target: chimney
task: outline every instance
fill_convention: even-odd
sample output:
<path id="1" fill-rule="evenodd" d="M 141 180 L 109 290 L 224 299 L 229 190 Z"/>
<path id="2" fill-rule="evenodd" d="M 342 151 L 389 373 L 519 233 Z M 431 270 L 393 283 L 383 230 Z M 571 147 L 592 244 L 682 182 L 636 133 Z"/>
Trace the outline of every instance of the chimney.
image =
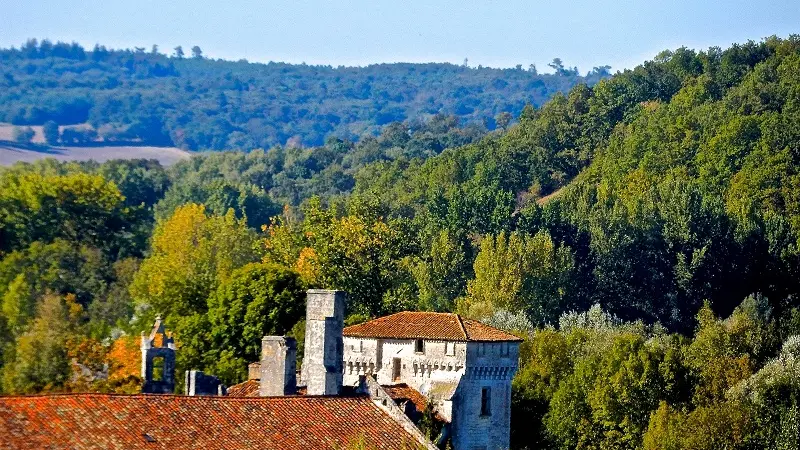
<path id="1" fill-rule="evenodd" d="M 322 290 L 308 290 L 307 297 L 305 343 L 305 349 L 301 379 L 307 385 L 307 395 L 339 395 L 343 382 L 343 333 L 345 301 L 345 295 L 344 291 Z"/>
<path id="2" fill-rule="evenodd" d="M 297 344 L 294 338 L 279 336 L 264 336 L 262 340 L 262 348 L 260 366 L 260 383 L 259 396 L 275 396 L 292 395 L 296 393 L 296 358 Z M 251 364 L 249 378 L 253 378 L 255 367 Z"/>
<path id="3" fill-rule="evenodd" d="M 185 379 L 184 394 L 190 396 L 206 396 L 225 395 L 226 388 L 216 376 L 208 375 L 201 371 L 195 370 L 185 372 Z"/>
<path id="4" fill-rule="evenodd" d="M 260 362 L 256 362 L 248 364 L 248 380 L 261 380 L 261 366 Z M 263 351 L 263 339 L 262 341 L 262 353 Z"/>

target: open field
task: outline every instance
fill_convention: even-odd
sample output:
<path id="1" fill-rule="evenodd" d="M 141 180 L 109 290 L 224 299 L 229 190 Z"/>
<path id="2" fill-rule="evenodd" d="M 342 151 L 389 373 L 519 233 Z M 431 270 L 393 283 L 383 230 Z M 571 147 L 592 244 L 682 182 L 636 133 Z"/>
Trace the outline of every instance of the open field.
<path id="1" fill-rule="evenodd" d="M 113 159 L 132 159 L 139 158 L 159 160 L 164 165 L 170 165 L 178 161 L 189 157 L 189 152 L 171 147 L 133 146 L 102 146 L 80 147 L 54 147 L 39 149 L 22 148 L 6 144 L 0 143 L 0 166 L 8 166 L 18 162 L 32 162 L 39 159 L 48 158 L 53 158 L 64 161 L 73 161 L 93 160 L 101 162 Z"/>

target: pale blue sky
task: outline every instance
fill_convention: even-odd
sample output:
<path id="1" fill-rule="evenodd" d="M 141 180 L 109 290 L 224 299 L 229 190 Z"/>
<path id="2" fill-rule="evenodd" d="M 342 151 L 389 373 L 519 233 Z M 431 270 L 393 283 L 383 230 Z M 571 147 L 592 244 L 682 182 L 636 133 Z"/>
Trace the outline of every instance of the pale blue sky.
<path id="1" fill-rule="evenodd" d="M 607 63 L 615 69 L 632 67 L 666 48 L 722 46 L 775 34 L 782 37 L 800 32 L 800 0 L 753 1 L 603 0 L 518 0 L 494 1 L 418 0 L 327 1 L 279 0 L 254 1 L 246 0 L 70 0 L 0 0 L 0 47 L 18 46 L 29 37 L 76 41 L 90 48 L 97 42 L 116 48 L 148 47 L 157 43 L 164 53 L 179 45 L 187 49 L 198 44 L 209 57 L 335 65 L 362 65 L 379 62 L 462 62 L 467 57 L 471 66 L 509 67 L 534 63 L 542 70 L 553 57 L 561 57 L 568 66 L 577 65 L 582 72 Z"/>

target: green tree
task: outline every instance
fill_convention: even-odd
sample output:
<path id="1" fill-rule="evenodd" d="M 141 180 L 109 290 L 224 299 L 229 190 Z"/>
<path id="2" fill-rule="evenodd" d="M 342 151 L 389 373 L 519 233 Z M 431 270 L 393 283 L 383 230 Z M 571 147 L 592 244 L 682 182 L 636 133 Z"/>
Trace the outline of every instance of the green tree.
<path id="1" fill-rule="evenodd" d="M 58 144 L 60 139 L 60 133 L 58 124 L 54 121 L 51 120 L 44 123 L 43 128 L 42 127 L 45 140 L 47 144 L 53 146 Z"/>
<path id="2" fill-rule="evenodd" d="M 190 203 L 203 204 L 209 213 L 222 215 L 232 208 L 238 218 L 246 218 L 247 222 L 252 228 L 257 229 L 269 223 L 271 218 L 280 213 L 280 207 L 274 203 L 266 191 L 249 183 L 234 183 L 218 179 L 209 181 L 191 180 L 180 180 L 172 185 L 155 207 L 155 215 L 157 219 L 163 220 L 171 216 L 177 207 Z"/>
<path id="3" fill-rule="evenodd" d="M 6 354 L 6 362 L 3 368 L 3 390 L 9 393 L 34 393 L 46 390 L 56 390 L 66 382 L 70 374 L 70 366 L 65 346 L 70 329 L 68 313 L 62 298 L 56 295 L 46 295 L 38 308 L 37 315 L 29 330 L 17 339 L 12 351 Z"/>
<path id="4" fill-rule="evenodd" d="M 131 294 L 136 303 L 151 310 L 151 316 L 162 313 L 167 319 L 168 323 L 175 318 L 196 313 L 204 313 L 207 309 L 206 299 L 235 269 L 258 259 L 254 247 L 256 237 L 243 221 L 236 219 L 232 210 L 223 216 L 210 216 L 202 205 L 190 204 L 177 209 L 171 217 L 157 225 L 153 235 L 151 253 L 142 263 L 131 285 Z"/>
<path id="5" fill-rule="evenodd" d="M 242 381 L 246 376 L 247 363 L 259 360 L 262 337 L 266 335 L 286 335 L 302 317 L 304 312 L 305 289 L 297 274 L 280 266 L 266 263 L 251 263 L 233 272 L 208 299 L 208 317 L 210 322 L 213 347 L 202 350 L 213 353 L 224 354 L 237 363 L 232 365 L 235 370 L 231 371 L 229 367 L 216 367 L 213 372 L 227 383 L 231 384 Z"/>
<path id="6" fill-rule="evenodd" d="M 327 209 L 322 206 L 319 198 L 312 198 L 304 209 L 305 216 L 298 235 L 286 229 L 295 225 L 289 222 L 268 229 L 269 236 L 265 242 L 267 250 L 266 260 L 293 266 L 311 286 L 344 290 L 348 293 L 350 311 L 367 315 L 371 317 L 410 308 L 413 304 L 413 281 L 409 257 L 415 249 L 415 239 L 407 222 L 401 219 L 386 219 L 381 216 L 379 207 L 373 200 L 361 197 L 354 197 L 349 200 L 344 211 L 338 209 L 346 205 L 332 205 Z"/>
<path id="7" fill-rule="evenodd" d="M 513 117 L 509 112 L 502 112 L 496 116 L 495 120 L 497 127 L 505 131 L 509 125 Z"/>
<path id="8" fill-rule="evenodd" d="M 12 139 L 17 143 L 26 145 L 31 143 L 35 136 L 34 130 L 30 127 L 14 127 L 12 131 Z"/>
<path id="9" fill-rule="evenodd" d="M 488 318 L 495 310 L 525 311 L 534 322 L 539 324 L 552 323 L 560 312 L 568 308 L 572 299 L 570 294 L 574 263 L 573 255 L 568 247 L 555 244 L 547 232 L 540 232 L 532 236 L 514 232 L 510 234 L 501 233 L 495 237 L 487 236 L 481 243 L 481 248 L 475 260 L 474 266 L 475 278 L 469 281 L 467 287 L 467 296 L 459 303 L 459 309 L 467 315 L 477 318 Z"/>
<path id="10" fill-rule="evenodd" d="M 123 205 L 124 199 L 114 183 L 109 182 L 100 176 L 78 172 L 65 175 L 42 176 L 34 173 L 18 174 L 9 172 L 0 177 L 0 249 L 8 251 L 23 248 L 35 241 L 50 242 L 61 237 L 73 242 L 87 242 L 112 254 L 138 250 L 129 247 L 132 235 L 127 233 L 126 228 L 131 225 L 131 218 Z"/>
<path id="11" fill-rule="evenodd" d="M 445 312 L 453 310 L 455 299 L 464 293 L 466 286 L 466 279 L 469 272 L 469 261 L 462 242 L 452 233 L 446 230 L 441 230 L 432 240 L 427 257 L 421 258 L 412 269 L 413 274 L 419 294 L 418 305 L 420 309 Z"/>

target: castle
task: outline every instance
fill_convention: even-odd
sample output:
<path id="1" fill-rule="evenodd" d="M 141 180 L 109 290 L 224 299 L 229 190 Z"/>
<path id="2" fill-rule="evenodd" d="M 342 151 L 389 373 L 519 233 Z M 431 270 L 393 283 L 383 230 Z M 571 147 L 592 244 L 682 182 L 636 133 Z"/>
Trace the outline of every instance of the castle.
<path id="1" fill-rule="evenodd" d="M 345 448 L 357 441 L 379 449 L 436 449 L 449 443 L 456 450 L 497 450 L 509 448 L 511 380 L 517 369 L 520 338 L 455 314 L 419 312 L 403 312 L 344 328 L 346 296 L 342 291 L 308 290 L 307 297 L 305 350 L 300 374 L 296 369 L 297 344 L 293 338 L 282 336 L 264 336 L 260 361 L 250 364 L 248 381 L 227 388 L 215 377 L 199 371 L 186 371 L 183 397 L 169 394 L 175 390 L 175 345 L 158 318 L 150 334 L 141 336 L 143 395 L 79 394 L 0 397 L 0 427 L 6 430 L 7 448 L 245 448 L 250 449 Z M 431 440 L 417 427 L 424 411 L 432 412 L 442 430 Z"/>
<path id="2" fill-rule="evenodd" d="M 346 384 L 355 384 L 362 375 L 374 377 L 382 386 L 408 385 L 434 404 L 434 411 L 446 422 L 441 439 L 450 437 L 454 449 L 504 449 L 509 447 L 510 425 L 511 381 L 518 367 L 520 338 L 452 313 L 402 312 L 344 329 L 344 380 Z"/>

